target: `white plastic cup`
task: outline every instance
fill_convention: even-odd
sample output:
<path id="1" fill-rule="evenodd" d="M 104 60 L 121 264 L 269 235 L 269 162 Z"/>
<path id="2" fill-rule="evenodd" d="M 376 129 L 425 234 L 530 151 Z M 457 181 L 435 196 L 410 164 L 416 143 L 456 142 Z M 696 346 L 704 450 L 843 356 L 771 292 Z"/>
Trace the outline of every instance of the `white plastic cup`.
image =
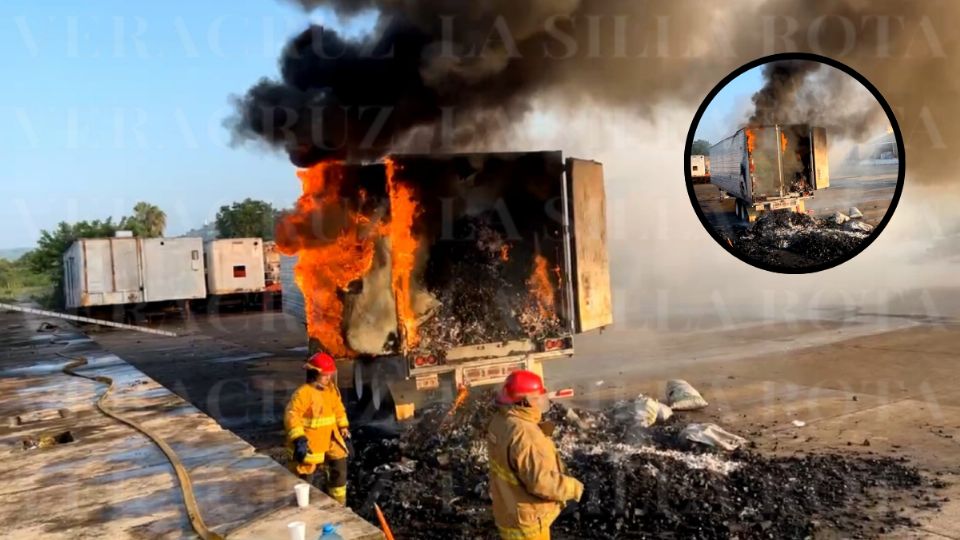
<path id="1" fill-rule="evenodd" d="M 305 522 L 301 521 L 295 521 L 288 524 L 288 528 L 289 536 L 290 540 L 305 540 L 306 532 L 306 526 Z"/>
<path id="2" fill-rule="evenodd" d="M 297 504 L 300 508 L 306 508 L 309 504 L 310 485 L 305 483 L 301 483 L 294 486 L 296 496 Z"/>

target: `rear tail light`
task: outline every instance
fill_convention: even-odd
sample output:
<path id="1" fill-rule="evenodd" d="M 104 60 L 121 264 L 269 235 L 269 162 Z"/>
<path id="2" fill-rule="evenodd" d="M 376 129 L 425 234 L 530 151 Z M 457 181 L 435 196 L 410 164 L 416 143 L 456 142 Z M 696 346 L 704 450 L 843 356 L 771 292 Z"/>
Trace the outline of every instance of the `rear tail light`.
<path id="1" fill-rule="evenodd" d="M 414 366 L 419 368 L 420 367 L 427 367 L 434 366 L 438 365 L 439 362 L 436 356 L 431 355 L 426 356 L 419 356 L 414 359 Z"/>
<path id="2" fill-rule="evenodd" d="M 554 339 L 548 339 L 544 341 L 543 346 L 545 351 L 549 351 L 558 350 L 562 349 L 566 347 L 566 340 L 562 338 L 556 338 Z"/>

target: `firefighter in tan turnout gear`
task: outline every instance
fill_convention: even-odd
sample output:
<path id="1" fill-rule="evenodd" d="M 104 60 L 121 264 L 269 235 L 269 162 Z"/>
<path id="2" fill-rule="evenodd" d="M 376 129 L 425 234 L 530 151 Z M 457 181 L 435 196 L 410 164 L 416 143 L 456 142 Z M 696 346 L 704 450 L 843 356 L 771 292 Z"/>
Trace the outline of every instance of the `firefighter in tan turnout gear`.
<path id="1" fill-rule="evenodd" d="M 510 374 L 497 398 L 497 410 L 489 424 L 487 432 L 490 494 L 493 501 L 493 516 L 501 538 L 505 540 L 549 540 L 550 527 L 567 501 L 579 501 L 583 491 L 583 485 L 573 477 L 568 476 L 552 441 L 540 424 L 542 415 L 549 407 L 549 399 L 540 376 L 532 372 L 521 370 Z"/>
<path id="2" fill-rule="evenodd" d="M 347 481 L 347 460 L 348 454 L 346 440 L 350 437 L 348 420 L 339 390 L 333 379 L 336 372 L 335 360 L 327 353 L 319 353 L 312 356 L 304 366 L 307 372 L 306 383 L 296 390 L 286 408 L 284 419 L 288 445 L 293 457 L 289 466 L 300 478 L 312 483 L 316 471 L 326 475 L 325 487 L 328 494 L 343 505 L 346 501 Z"/>

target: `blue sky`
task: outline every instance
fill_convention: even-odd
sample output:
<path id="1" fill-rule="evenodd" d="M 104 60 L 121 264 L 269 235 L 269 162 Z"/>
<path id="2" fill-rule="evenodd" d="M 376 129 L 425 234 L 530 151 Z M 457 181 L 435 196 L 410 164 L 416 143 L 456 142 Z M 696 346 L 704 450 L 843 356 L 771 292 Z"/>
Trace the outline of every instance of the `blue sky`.
<path id="1" fill-rule="evenodd" d="M 34 245 L 41 229 L 51 229 L 58 222 L 123 216 L 141 199 L 157 204 L 168 213 L 168 234 L 180 234 L 213 218 L 219 206 L 247 197 L 260 198 L 286 208 L 298 197 L 299 183 L 284 155 L 254 147 L 231 147 L 223 121 L 230 113 L 229 95 L 242 93 L 262 76 L 277 76 L 277 59 L 285 42 L 312 21 L 333 26 L 355 36 L 369 29 L 376 17 L 369 13 L 353 21 L 338 21 L 330 12 L 305 13 L 291 2 L 276 0 L 248 0 L 228 3 L 175 1 L 138 3 L 115 0 L 94 2 L 5 0 L 0 5 L 0 66 L 4 82 L 0 87 L 0 245 L 0 249 Z"/>
<path id="2" fill-rule="evenodd" d="M 696 130 L 695 139 L 706 139 L 712 144 L 734 133 L 739 126 L 745 119 L 745 114 L 752 109 L 751 96 L 762 87 L 762 72 L 763 66 L 758 66 L 740 75 L 724 87 L 714 98 L 706 109 Z"/>

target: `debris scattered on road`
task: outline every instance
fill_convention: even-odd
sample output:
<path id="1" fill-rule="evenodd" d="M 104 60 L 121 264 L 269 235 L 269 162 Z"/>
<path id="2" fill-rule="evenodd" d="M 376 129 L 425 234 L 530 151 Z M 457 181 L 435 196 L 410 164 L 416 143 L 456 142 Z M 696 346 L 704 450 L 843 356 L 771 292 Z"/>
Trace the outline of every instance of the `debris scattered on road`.
<path id="1" fill-rule="evenodd" d="M 795 427 L 805 427 L 807 423 L 801 420 L 793 420 L 792 423 Z"/>
<path id="2" fill-rule="evenodd" d="M 633 407 L 624 406 L 616 409 L 613 416 L 619 421 L 624 422 L 633 422 L 638 426 L 644 428 L 650 427 L 656 423 L 665 421 L 673 415 L 671 408 L 655 399 L 641 394 L 636 399 L 632 401 Z"/>
<path id="3" fill-rule="evenodd" d="M 673 410 L 680 411 L 684 411 L 700 409 L 707 407 L 708 403 L 696 389 L 685 380 L 669 380 L 666 385 L 666 399 L 668 404 Z"/>
<path id="4" fill-rule="evenodd" d="M 706 445 L 710 447 L 731 451 L 735 450 L 747 442 L 744 438 L 728 432 L 715 424 L 710 423 L 708 424 L 689 424 L 680 432 L 680 437 L 689 441 Z"/>
<path id="5" fill-rule="evenodd" d="M 554 539 L 668 536 L 698 538 L 775 538 L 816 536 L 820 530 L 839 531 L 843 537 L 872 537 L 898 526 L 913 524 L 902 507 L 886 504 L 911 491 L 920 502 L 935 486 L 904 460 L 871 456 L 812 455 L 764 456 L 743 446 L 729 453 L 688 441 L 679 435 L 687 427 L 675 417 L 647 428 L 638 427 L 636 400 L 629 400 L 600 411 L 574 409 L 555 404 L 544 419 L 556 424 L 554 440 L 570 471 L 588 487 L 578 510 L 564 513 L 553 526 Z M 488 538 L 493 528 L 487 484 L 487 457 L 483 434 L 494 405 L 491 393 L 474 395 L 446 424 L 447 406 L 425 408 L 412 423 L 402 426 L 399 433 L 387 433 L 370 425 L 359 428 L 354 435 L 358 454 L 350 466 L 350 507 L 368 519 L 375 519 L 374 502 L 383 506 L 398 538 Z"/>
<path id="6" fill-rule="evenodd" d="M 844 224 L 844 230 L 847 231 L 868 233 L 873 231 L 874 227 L 864 222 L 860 221 L 850 221 Z"/>
<path id="7" fill-rule="evenodd" d="M 864 217 L 863 213 L 856 207 L 851 207 L 848 212 L 849 217 L 852 219 L 860 219 Z"/>
<path id="8" fill-rule="evenodd" d="M 868 237 L 872 227 L 861 221 L 850 221 L 848 216 L 839 212 L 830 218 L 821 219 L 787 210 L 767 212 L 749 227 L 734 233 L 732 240 L 734 248 L 745 256 L 756 261 L 779 267 L 800 268 L 812 266 L 835 260 L 854 250 Z"/>

